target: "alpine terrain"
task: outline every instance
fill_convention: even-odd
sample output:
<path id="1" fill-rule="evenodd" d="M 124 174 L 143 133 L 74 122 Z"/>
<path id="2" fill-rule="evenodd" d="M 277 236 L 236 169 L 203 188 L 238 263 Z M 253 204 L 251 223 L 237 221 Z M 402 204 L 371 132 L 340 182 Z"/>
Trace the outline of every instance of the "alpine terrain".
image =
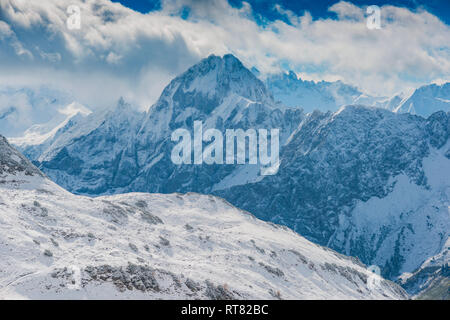
<path id="1" fill-rule="evenodd" d="M 158 101 L 145 113 L 139 113 L 122 100 L 111 110 L 82 117 L 68 122 L 43 143 L 30 146 L 22 146 L 21 150 L 51 179 L 69 191 L 85 195 L 108 195 L 126 192 L 196 192 L 220 196 L 239 208 L 252 212 L 258 218 L 287 226 L 317 244 L 330 247 L 343 254 L 359 257 L 365 264 L 378 266 L 386 278 L 403 282 L 411 294 L 419 294 L 447 272 L 450 222 L 449 202 L 450 192 L 450 113 L 439 110 L 426 117 L 361 105 L 348 105 L 333 111 L 304 113 L 301 108 L 276 102 L 270 90 L 233 55 L 210 56 L 177 77 L 166 87 Z M 215 128 L 223 132 L 227 129 L 280 129 L 280 161 L 270 176 L 260 164 L 198 165 L 175 165 L 171 160 L 172 143 L 170 134 L 179 127 L 193 131 L 193 121 L 202 121 L 204 128 Z M 357 90 L 339 84 L 341 95 L 363 99 Z M 399 102 L 400 96 L 384 101 L 392 106 Z M 423 272 L 431 264 L 436 272 Z"/>
<path id="2" fill-rule="evenodd" d="M 0 298 L 39 299 L 97 299 L 101 298 L 122 299 L 140 298 L 187 299 L 332 299 L 402 299 L 408 297 L 399 286 L 368 271 L 357 259 L 347 257 L 312 243 L 287 228 L 258 220 L 251 214 L 236 208 L 220 198 L 192 193 L 184 194 L 153 194 L 135 193 L 94 198 L 73 195 L 52 182 L 7 142 L 5 138 L 0 135 L 0 285 Z"/>

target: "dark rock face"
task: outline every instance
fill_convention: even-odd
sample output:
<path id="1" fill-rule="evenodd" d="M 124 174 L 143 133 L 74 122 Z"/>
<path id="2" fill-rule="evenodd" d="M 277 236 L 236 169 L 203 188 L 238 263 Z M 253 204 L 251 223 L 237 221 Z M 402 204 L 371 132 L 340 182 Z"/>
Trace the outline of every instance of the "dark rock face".
<path id="1" fill-rule="evenodd" d="M 258 183 L 233 187 L 228 190 L 219 191 L 218 195 L 225 197 L 232 203 L 264 219 L 285 224 L 319 244 L 326 245 L 339 222 L 337 215 L 342 208 L 351 208 L 355 200 L 365 201 L 374 196 L 382 198 L 391 191 L 387 187 L 389 177 L 405 173 L 421 186 L 427 184 L 422 169 L 421 161 L 429 152 L 427 133 L 427 127 L 431 122 L 424 119 L 408 115 L 396 115 L 384 110 L 350 106 L 337 115 L 330 113 L 325 114 L 317 112 L 308 117 L 292 136 L 289 143 L 282 149 L 280 170 L 277 175 L 267 177 Z M 271 190 L 277 190 L 273 196 Z"/>
<path id="2" fill-rule="evenodd" d="M 427 120 L 426 130 L 432 146 L 438 149 L 445 145 L 448 140 L 450 133 L 450 121 L 449 112 L 446 113 L 442 111 L 438 111 L 430 116 Z"/>
<path id="3" fill-rule="evenodd" d="M 417 216 L 426 214 L 418 212 L 418 207 L 396 213 L 397 221 L 386 222 L 383 226 L 364 229 L 359 225 L 354 212 L 356 205 L 374 198 L 383 199 L 393 192 L 396 184 L 390 179 L 403 175 L 426 193 L 430 188 L 423 166 L 423 160 L 431 154 L 430 147 L 441 148 L 448 142 L 448 123 L 450 114 L 440 112 L 426 119 L 406 114 L 398 115 L 385 110 L 349 106 L 337 114 L 312 113 L 300 126 L 292 136 L 281 152 L 281 165 L 277 175 L 269 176 L 258 182 L 229 188 L 214 192 L 239 207 L 250 211 L 260 218 L 289 226 L 313 242 L 330 247 L 345 254 L 359 257 L 366 264 L 377 264 L 381 267 L 383 275 L 394 279 L 404 268 L 409 251 L 414 251 L 414 238 L 420 231 L 424 237 L 435 236 L 440 244 L 448 237 L 449 216 L 444 213 L 449 200 L 443 194 L 439 208 L 435 205 L 436 216 L 427 215 L 427 219 L 435 219 L 424 232 Z M 417 268 L 426 256 L 417 256 Z M 375 215 L 371 217 L 376 225 L 379 218 Z M 383 258 L 378 254 L 383 246 Z"/>
<path id="4" fill-rule="evenodd" d="M 447 264 L 439 266 L 429 266 L 418 270 L 406 281 L 402 285 L 407 292 L 414 295 L 420 293 L 419 298 L 437 300 L 448 300 L 450 296 L 449 286 L 450 282 L 450 268 L 447 262 Z"/>
<path id="5" fill-rule="evenodd" d="M 0 135 L 0 178 L 5 175 L 15 175 L 19 173 L 24 173 L 25 175 L 32 176 L 32 175 L 43 176 L 43 175 L 30 161 L 14 148 L 9 144 L 5 137 Z"/>
<path id="6" fill-rule="evenodd" d="M 161 291 L 158 282 L 155 277 L 155 272 L 162 272 L 147 266 L 141 266 L 130 264 L 126 267 L 114 267 L 106 265 L 95 267 L 89 266 L 84 270 L 92 280 L 103 281 L 111 281 L 120 291 L 131 290 L 135 289 L 143 292 L 150 291 L 157 292 Z"/>
<path id="7" fill-rule="evenodd" d="M 147 265 L 138 265 L 131 263 L 125 266 L 114 266 L 108 265 L 92 266 L 88 266 L 81 271 L 81 283 L 80 284 L 83 288 L 91 282 L 103 283 L 108 282 L 112 283 L 120 292 L 131 291 L 135 290 L 144 293 L 160 293 L 168 290 L 161 287 L 160 282 L 165 282 L 164 287 L 169 282 L 171 287 L 180 291 L 184 285 L 187 288 L 194 294 L 198 294 L 206 299 L 217 300 L 231 300 L 243 297 L 240 293 L 234 290 L 229 289 L 227 285 L 218 285 L 208 280 L 203 283 L 199 283 L 187 278 L 184 281 L 184 276 L 175 274 L 166 270 L 151 267 Z M 75 284 L 74 272 L 66 267 L 55 269 L 51 274 L 52 278 L 61 280 L 61 286 Z"/>

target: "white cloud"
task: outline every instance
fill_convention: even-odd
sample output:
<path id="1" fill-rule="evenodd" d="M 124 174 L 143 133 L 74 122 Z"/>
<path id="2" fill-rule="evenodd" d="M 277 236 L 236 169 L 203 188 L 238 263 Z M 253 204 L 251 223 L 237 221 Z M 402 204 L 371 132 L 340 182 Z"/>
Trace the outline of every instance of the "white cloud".
<path id="1" fill-rule="evenodd" d="M 162 10 L 143 15 L 108 0 L 56 0 L 34 1 L 2 0 L 0 7 L 4 21 L 0 21 L 0 45 L 6 41 L 13 49 L 10 55 L 0 52 L 0 68 L 9 72 L 0 74 L 0 83 L 25 81 L 34 82 L 43 81 L 41 75 L 45 74 L 46 81 L 70 90 L 86 104 L 92 107 L 111 104 L 120 96 L 124 96 L 143 107 L 148 107 L 158 96 L 170 79 L 212 52 L 216 54 L 234 53 L 248 66 L 255 66 L 263 73 L 278 72 L 281 64 L 287 64 L 303 77 L 310 79 L 339 79 L 362 88 L 370 93 L 389 94 L 437 79 L 448 79 L 450 74 L 450 29 L 436 17 L 423 10 L 414 11 L 387 5 L 381 8 L 382 30 L 370 30 L 366 27 L 365 9 L 346 2 L 337 3 L 329 9 L 337 14 L 338 19 L 313 19 L 308 12 L 300 16 L 279 6 L 273 8 L 287 17 L 290 22 L 274 21 L 262 27 L 255 22 L 249 5 L 245 3 L 241 9 L 231 7 L 226 0 L 206 1 L 162 0 Z M 79 5 L 81 10 L 81 30 L 69 30 L 66 25 L 67 7 L 72 4 Z M 186 21 L 178 15 L 186 7 L 191 8 Z"/>
<path id="2" fill-rule="evenodd" d="M 3 21 L 0 20 L 0 39 L 3 39 L 5 37 L 10 37 L 13 33 L 11 29 L 8 24 Z"/>
<path id="3" fill-rule="evenodd" d="M 111 64 L 115 64 L 119 63 L 119 62 L 122 57 L 122 56 L 119 55 L 114 53 L 115 52 L 111 52 L 107 55 L 106 60 L 107 62 Z"/>
<path id="4" fill-rule="evenodd" d="M 364 18 L 364 13 L 360 8 L 353 4 L 348 2 L 341 1 L 341 2 L 335 4 L 329 8 L 329 11 L 336 13 L 339 19 L 342 20 L 353 20 L 359 22 L 363 22 Z"/>

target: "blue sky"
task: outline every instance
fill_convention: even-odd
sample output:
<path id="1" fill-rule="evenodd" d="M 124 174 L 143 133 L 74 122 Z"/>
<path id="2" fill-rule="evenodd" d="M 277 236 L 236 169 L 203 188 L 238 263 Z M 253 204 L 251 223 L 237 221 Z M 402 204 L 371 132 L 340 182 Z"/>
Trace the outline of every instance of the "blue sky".
<path id="1" fill-rule="evenodd" d="M 246 2 L 250 3 L 256 15 L 268 20 L 283 19 L 273 8 L 274 4 L 279 4 L 297 14 L 301 15 L 305 10 L 310 12 L 314 19 L 327 18 L 336 18 L 335 14 L 327 9 L 340 0 L 281 0 L 277 1 L 267 0 L 247 0 Z M 359 6 L 378 5 L 380 6 L 388 4 L 400 7 L 405 7 L 414 10 L 418 8 L 423 8 L 438 17 L 447 24 L 450 24 L 450 1 L 446 0 L 394 0 L 390 1 L 376 0 L 352 0 L 351 3 Z M 128 7 L 141 13 L 145 13 L 161 9 L 161 4 L 159 0 L 114 0 L 114 2 L 119 2 Z M 242 0 L 229 0 L 230 4 L 236 7 L 242 7 Z"/>

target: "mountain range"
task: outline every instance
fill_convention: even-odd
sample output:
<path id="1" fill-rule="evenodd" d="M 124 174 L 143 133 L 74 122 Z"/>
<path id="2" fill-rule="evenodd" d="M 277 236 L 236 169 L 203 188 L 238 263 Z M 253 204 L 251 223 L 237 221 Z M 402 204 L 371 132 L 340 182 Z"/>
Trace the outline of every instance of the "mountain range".
<path id="1" fill-rule="evenodd" d="M 354 88 L 339 82 L 333 84 L 308 82 L 298 79 L 292 74 L 270 80 L 267 86 L 232 55 L 221 57 L 212 55 L 174 79 L 164 90 L 158 101 L 145 112 L 139 112 L 121 99 L 113 109 L 86 115 L 78 114 L 70 119 L 43 142 L 38 144 L 20 144 L 20 150 L 51 179 L 64 188 L 79 195 L 102 196 L 128 192 L 174 193 L 198 192 L 222 197 L 238 208 L 252 212 L 258 218 L 287 226 L 309 240 L 347 255 L 356 256 L 368 265 L 378 265 L 386 278 L 402 282 L 411 295 L 442 285 L 442 279 L 447 279 L 450 220 L 449 210 L 450 182 L 450 116 L 447 99 L 448 85 L 420 88 L 406 100 L 399 96 L 385 100 L 371 99 Z M 227 129 L 280 129 L 280 161 L 276 175 L 263 175 L 261 165 L 174 165 L 170 156 L 174 144 L 170 138 L 172 132 L 180 127 L 191 131 L 195 120 L 203 122 L 204 129 L 215 128 L 223 132 Z M 323 106 L 326 111 L 302 109 L 301 104 L 287 98 L 291 87 L 300 99 Z M 378 107 L 359 104 L 342 106 L 352 101 L 378 103 Z M 310 95 L 299 89 L 310 86 L 318 93 Z M 411 104 L 417 113 L 425 116 L 412 114 Z"/>
<path id="2" fill-rule="evenodd" d="M 6 135 L 10 138 L 22 138 L 26 139 L 28 143 L 32 142 L 32 135 L 47 133 L 59 125 L 69 116 L 73 115 L 78 111 L 85 113 L 91 112 L 77 103 L 73 103 L 75 99 L 71 94 L 55 89 L 43 86 L 38 88 L 28 87 L 0 86 L 0 134 Z"/>
<path id="3" fill-rule="evenodd" d="M 340 107 L 348 105 L 362 105 L 386 109 L 398 113 L 408 113 L 427 117 L 438 111 L 450 112 L 450 83 L 434 84 L 424 85 L 414 90 L 411 94 L 401 93 L 391 96 L 374 96 L 363 92 L 356 87 L 346 84 L 339 80 L 333 82 L 323 81 L 310 81 L 301 79 L 295 72 L 289 71 L 290 72 L 271 75 L 265 79 L 265 83 L 268 89 L 273 93 L 275 100 L 280 102 L 289 107 L 299 107 L 308 113 L 317 110 L 324 112 L 331 111 L 337 111 Z"/>
<path id="4" fill-rule="evenodd" d="M 294 71 L 288 71 L 290 72 L 271 75 L 264 80 L 267 87 L 273 94 L 276 100 L 281 102 L 285 105 L 291 107 L 300 107 L 306 112 L 311 112 L 315 110 L 324 111 L 336 111 L 342 106 L 355 103 L 359 99 L 366 97 L 358 88 L 348 85 L 340 81 L 333 82 L 321 81 L 317 82 L 300 79 Z M 370 100 L 370 105 L 374 102 Z"/>

